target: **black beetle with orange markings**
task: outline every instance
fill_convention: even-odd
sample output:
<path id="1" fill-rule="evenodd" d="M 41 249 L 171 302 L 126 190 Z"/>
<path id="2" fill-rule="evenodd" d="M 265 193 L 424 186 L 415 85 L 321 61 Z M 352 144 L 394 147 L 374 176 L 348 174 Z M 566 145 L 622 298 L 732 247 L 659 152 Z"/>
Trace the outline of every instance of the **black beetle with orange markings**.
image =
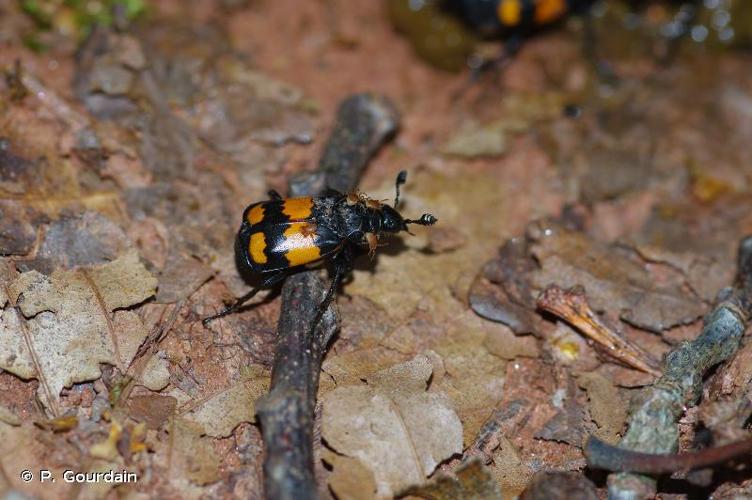
<path id="1" fill-rule="evenodd" d="M 507 41 L 501 55 L 494 60 L 484 62 L 485 66 L 500 66 L 508 61 L 520 48 L 523 41 L 535 32 L 548 28 L 573 15 L 582 15 L 585 21 L 585 55 L 596 64 L 596 69 L 605 72 L 601 75 L 612 79 L 607 69 L 595 60 L 595 33 L 590 19 L 591 9 L 597 0 L 442 0 L 447 8 L 458 15 L 475 32 L 484 37 L 505 37 Z M 703 4 L 702 0 L 670 0 L 680 7 L 672 21 L 664 26 L 665 38 L 669 45 L 667 53 L 663 58 L 664 63 L 669 62 L 677 50 L 679 40 L 689 33 L 697 17 L 698 11 Z M 652 3 L 648 0 L 629 0 L 627 4 L 634 14 L 644 4 Z M 709 3 L 705 2 L 707 8 L 712 8 Z"/>
<path id="2" fill-rule="evenodd" d="M 397 209 L 400 186 L 406 182 L 406 172 L 401 170 L 396 180 L 396 195 L 393 207 L 358 193 L 344 194 L 334 190 L 329 190 L 319 197 L 282 198 L 276 191 L 269 191 L 271 200 L 255 203 L 246 208 L 236 241 L 236 251 L 240 258 L 240 265 L 262 278 L 262 285 L 243 296 L 236 303 L 219 313 L 204 319 L 203 324 L 236 311 L 262 288 L 270 287 L 282 281 L 292 272 L 324 262 L 331 262 L 334 273 L 330 288 L 320 306 L 312 327 L 314 328 L 327 308 L 343 278 L 351 272 L 354 254 L 358 249 L 367 248 L 370 255 L 374 254 L 381 234 L 407 231 L 410 224 L 429 226 L 438 221 L 432 214 L 423 214 L 418 220 L 404 219 Z"/>
<path id="3" fill-rule="evenodd" d="M 457 15 L 476 33 L 484 37 L 504 37 L 506 41 L 502 51 L 495 59 L 468 61 L 474 72 L 475 79 L 483 72 L 492 68 L 501 68 L 512 60 L 521 47 L 524 41 L 536 32 L 550 27 L 572 15 L 583 14 L 587 20 L 590 8 L 596 0 L 443 0 L 445 7 Z M 585 48 L 587 58 L 596 63 L 596 68 L 601 71 L 601 66 L 595 61 L 594 46 L 594 38 L 591 23 L 585 22 L 586 31 Z M 604 71 L 604 76 L 611 77 L 610 72 Z"/>
<path id="4" fill-rule="evenodd" d="M 481 34 L 491 36 L 501 34 L 514 35 L 519 34 L 523 35 L 535 30 L 546 27 L 559 21 L 572 14 L 586 12 L 595 0 L 446 0 L 448 6 L 460 14 L 463 19 Z"/>

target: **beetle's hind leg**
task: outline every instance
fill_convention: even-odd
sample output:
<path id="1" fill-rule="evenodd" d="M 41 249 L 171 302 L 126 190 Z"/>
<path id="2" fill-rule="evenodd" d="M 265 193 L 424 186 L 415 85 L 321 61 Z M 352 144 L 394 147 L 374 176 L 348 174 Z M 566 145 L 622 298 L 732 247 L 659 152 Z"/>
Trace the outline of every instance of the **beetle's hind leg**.
<path id="1" fill-rule="evenodd" d="M 353 253 L 350 247 L 346 246 L 333 258 L 334 275 L 329 288 L 324 298 L 319 306 L 315 317 L 311 325 L 311 334 L 313 335 L 324 314 L 334 298 L 339 287 L 344 279 L 352 270 Z"/>
<path id="2" fill-rule="evenodd" d="M 490 75 L 497 79 L 506 67 L 511 62 L 522 47 L 523 36 L 519 34 L 514 34 L 505 42 L 501 51 L 497 56 L 489 58 L 471 56 L 468 60 L 467 64 L 470 69 L 469 75 L 462 86 L 457 90 L 453 92 L 451 99 L 455 101 L 459 99 L 471 88 L 480 82 L 485 75 Z"/>
<path id="3" fill-rule="evenodd" d="M 240 310 L 245 303 L 256 295 L 262 289 L 271 287 L 285 279 L 286 275 L 285 271 L 278 271 L 278 272 L 268 277 L 260 286 L 253 289 L 238 299 L 237 299 L 235 303 L 216 314 L 207 317 L 202 320 L 203 325 L 206 326 L 210 322 L 214 320 L 234 313 Z"/>

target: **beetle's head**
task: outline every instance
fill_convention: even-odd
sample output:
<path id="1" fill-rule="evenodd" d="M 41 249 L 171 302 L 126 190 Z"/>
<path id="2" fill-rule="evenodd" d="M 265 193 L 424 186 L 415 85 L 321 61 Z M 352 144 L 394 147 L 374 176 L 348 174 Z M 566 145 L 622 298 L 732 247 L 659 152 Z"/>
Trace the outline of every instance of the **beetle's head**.
<path id="1" fill-rule="evenodd" d="M 423 214 L 418 220 L 404 219 L 397 210 L 387 205 L 384 205 L 381 210 L 381 231 L 392 233 L 396 233 L 404 230 L 409 233 L 408 224 L 414 224 L 428 226 L 435 224 L 437 220 L 432 214 Z"/>
<path id="2" fill-rule="evenodd" d="M 398 211 L 388 205 L 383 205 L 380 212 L 381 222 L 381 230 L 385 232 L 396 233 L 406 228 L 404 219 Z"/>
<path id="3" fill-rule="evenodd" d="M 407 172 L 403 170 L 398 175 L 395 183 L 396 195 L 393 208 L 385 204 L 381 209 L 381 230 L 385 232 L 396 233 L 403 230 L 409 233 L 408 224 L 414 224 L 428 226 L 435 224 L 438 219 L 430 214 L 423 214 L 418 220 L 404 219 L 396 209 L 399 203 L 400 191 L 400 186 L 406 182 Z"/>

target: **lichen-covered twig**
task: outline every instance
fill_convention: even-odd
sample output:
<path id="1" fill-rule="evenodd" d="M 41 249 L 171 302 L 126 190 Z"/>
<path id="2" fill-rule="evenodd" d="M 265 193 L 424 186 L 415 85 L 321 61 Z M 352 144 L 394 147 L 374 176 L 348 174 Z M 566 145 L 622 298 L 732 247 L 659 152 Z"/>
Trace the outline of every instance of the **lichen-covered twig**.
<path id="1" fill-rule="evenodd" d="M 575 287 L 565 290 L 555 285 L 551 285 L 542 292 L 537 300 L 537 306 L 560 317 L 578 329 L 591 340 L 601 345 L 608 355 L 630 366 L 655 376 L 662 375 L 656 363 L 651 356 L 638 346 L 621 337 L 604 325 L 602 321 L 597 317 L 588 304 L 585 294 L 585 290 L 581 287 Z"/>
<path id="2" fill-rule="evenodd" d="M 644 392 L 640 404 L 631 415 L 627 432 L 619 443 L 619 448 L 650 454 L 669 454 L 677 451 L 679 433 L 676 422 L 686 407 L 696 404 L 701 394 L 703 377 L 710 368 L 728 359 L 737 349 L 752 312 L 752 236 L 742 240 L 739 249 L 737 278 L 733 288 L 725 290 L 719 295 L 718 304 L 705 320 L 705 325 L 700 335 L 692 341 L 683 343 L 666 356 L 663 376 Z M 650 497 L 655 494 L 655 480 L 631 473 L 622 472 L 609 475 L 609 499 L 628 499 Z M 596 456 L 589 456 L 591 467 L 608 467 L 604 460 L 596 461 Z"/>
<path id="3" fill-rule="evenodd" d="M 327 346 L 337 328 L 337 318 L 334 306 L 330 306 L 311 335 L 311 327 L 326 290 L 317 272 L 309 271 L 296 274 L 287 279 L 282 290 L 282 303 L 274 357 L 270 393 L 256 403 L 256 407 L 266 449 L 264 468 L 266 497 L 272 499 L 308 499 L 317 497 L 314 475 L 313 428 L 315 401 L 321 364 Z M 398 125 L 398 114 L 386 98 L 365 94 L 348 97 L 340 106 L 335 126 L 316 172 L 296 178 L 290 184 L 290 194 L 297 196 L 318 194 L 328 187 L 344 192 L 353 190 L 368 161 L 385 139 L 395 131 Z"/>

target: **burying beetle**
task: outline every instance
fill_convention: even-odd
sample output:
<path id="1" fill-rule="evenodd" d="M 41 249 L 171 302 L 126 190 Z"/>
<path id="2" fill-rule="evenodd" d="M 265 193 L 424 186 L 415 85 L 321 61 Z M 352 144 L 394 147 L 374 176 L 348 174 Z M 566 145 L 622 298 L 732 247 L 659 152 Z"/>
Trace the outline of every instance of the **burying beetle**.
<path id="1" fill-rule="evenodd" d="M 502 53 L 494 59 L 480 62 L 480 65 L 473 65 L 474 72 L 484 71 L 492 67 L 501 67 L 512 59 L 520 49 L 524 40 L 528 38 L 534 33 L 557 23 L 571 15 L 580 14 L 587 14 L 595 0 L 444 0 L 446 7 L 458 15 L 475 32 L 485 37 L 504 37 L 506 41 Z M 589 52 L 594 49 L 587 44 L 593 44 L 594 40 L 587 40 L 585 50 Z"/>
<path id="2" fill-rule="evenodd" d="M 395 182 L 396 194 L 393 207 L 356 192 L 344 194 L 332 189 L 317 197 L 284 198 L 274 190 L 269 191 L 270 200 L 251 204 L 245 210 L 236 241 L 236 251 L 240 257 L 240 265 L 263 278 L 261 286 L 253 289 L 224 310 L 203 320 L 204 325 L 213 320 L 235 312 L 261 289 L 274 286 L 296 271 L 325 262 L 332 263 L 334 277 L 311 326 L 313 331 L 327 309 L 344 277 L 351 273 L 354 254 L 357 249 L 367 247 L 370 255 L 374 255 L 381 233 L 409 232 L 408 225 L 413 224 L 429 226 L 438 221 L 432 214 L 423 214 L 418 220 L 404 219 L 396 208 L 399 202 L 400 186 L 406 182 L 407 171 L 400 171 Z"/>

